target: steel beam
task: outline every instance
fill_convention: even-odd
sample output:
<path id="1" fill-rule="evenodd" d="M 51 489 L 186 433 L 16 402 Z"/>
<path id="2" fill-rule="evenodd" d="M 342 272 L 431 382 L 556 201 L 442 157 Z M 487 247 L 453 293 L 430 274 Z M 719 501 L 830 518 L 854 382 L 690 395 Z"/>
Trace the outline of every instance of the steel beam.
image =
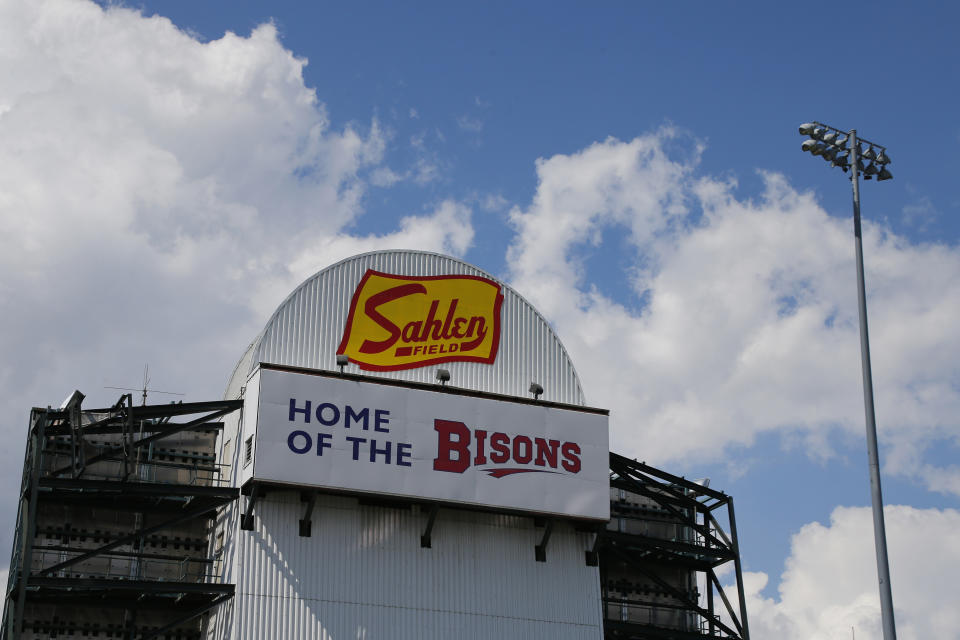
<path id="1" fill-rule="evenodd" d="M 623 560 L 645 575 L 667 593 L 678 600 L 685 603 L 689 609 L 696 612 L 702 617 L 708 619 L 713 619 L 716 625 L 730 635 L 739 637 L 738 634 L 731 629 L 707 610 L 701 607 L 695 602 L 691 600 L 687 594 L 675 588 L 647 568 L 643 562 L 638 562 L 616 547 L 610 549 Z"/>
<path id="2" fill-rule="evenodd" d="M 39 412 L 31 430 L 32 452 L 30 479 L 30 484 L 23 493 L 29 501 L 26 520 L 22 522 L 20 533 L 22 545 L 19 585 L 13 623 L 12 640 L 20 640 L 22 632 L 22 624 L 28 584 L 32 563 L 32 554 L 35 536 L 37 507 L 39 500 L 38 484 L 43 460 L 43 447 L 47 417 L 46 412 Z"/>
<path id="3" fill-rule="evenodd" d="M 247 503 L 247 507 L 241 517 L 240 530 L 252 531 L 254 527 L 254 521 L 253 516 L 255 503 L 259 496 L 260 492 L 259 487 L 255 484 L 253 484 Z"/>
<path id="4" fill-rule="evenodd" d="M 132 534 L 119 538 L 105 545 L 41 570 L 37 575 L 46 576 L 78 563 L 86 560 L 128 543 L 131 543 L 142 537 L 191 519 L 199 517 L 216 509 L 208 505 L 204 505 L 201 507 L 188 510 L 176 517 L 158 524 L 138 530 Z"/>
<path id="5" fill-rule="evenodd" d="M 182 431 L 194 428 L 209 421 L 232 412 L 234 408 L 225 408 L 211 413 L 186 423 L 177 424 L 130 443 L 132 447 L 140 447 L 160 439 L 174 435 Z M 113 446 L 85 461 L 87 466 L 106 459 L 118 453 L 123 453 L 123 446 Z M 71 467 L 63 467 L 52 472 L 51 475 L 58 476 L 71 470 Z"/>
<path id="6" fill-rule="evenodd" d="M 749 640 L 749 632 L 746 607 L 741 563 L 739 550 L 733 499 L 731 498 L 728 503 L 728 514 L 734 553 L 734 562 L 740 609 L 744 640 Z"/>
<path id="7" fill-rule="evenodd" d="M 708 577 L 714 587 L 715 586 L 726 608 L 727 612 L 738 631 L 742 636 L 743 632 L 743 628 L 727 597 L 723 588 L 715 574 L 711 569 L 708 573 Z"/>
<path id="8" fill-rule="evenodd" d="M 540 542 L 535 548 L 535 557 L 537 562 L 546 562 L 546 549 L 552 533 L 554 525 L 554 519 L 549 519 L 546 521 L 544 533 Z"/>
<path id="9" fill-rule="evenodd" d="M 432 542 L 431 535 L 439 509 L 439 505 L 435 504 L 431 506 L 424 532 L 421 536 L 420 541 L 421 548 L 432 548 Z"/>
<path id="10" fill-rule="evenodd" d="M 201 607 L 194 609 L 178 619 L 160 628 L 144 634 L 140 640 L 152 640 L 159 637 L 178 626 L 192 620 L 209 611 L 223 602 L 231 598 L 233 594 L 220 596 L 210 603 Z"/>
<path id="11" fill-rule="evenodd" d="M 311 492 L 308 494 L 301 494 L 301 500 L 307 503 L 303 518 L 299 520 L 299 537 L 311 537 L 312 531 L 312 524 L 311 517 L 317 498 L 317 492 Z"/>

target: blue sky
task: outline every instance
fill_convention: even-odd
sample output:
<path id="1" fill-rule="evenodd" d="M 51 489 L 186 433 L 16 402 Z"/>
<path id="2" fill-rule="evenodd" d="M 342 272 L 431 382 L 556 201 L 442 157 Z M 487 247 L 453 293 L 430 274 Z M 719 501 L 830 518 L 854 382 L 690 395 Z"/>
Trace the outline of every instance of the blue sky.
<path id="1" fill-rule="evenodd" d="M 756 170 L 784 172 L 799 188 L 815 190 L 839 208 L 850 198 L 846 183 L 800 153 L 796 124 L 817 118 L 844 129 L 852 128 L 890 148 L 898 188 L 887 185 L 864 191 L 865 214 L 889 220 L 894 229 L 919 240 L 956 242 L 960 233 L 955 215 L 960 199 L 943 189 L 960 168 L 955 150 L 960 134 L 951 106 L 956 104 L 955 8 L 947 3 L 920 3 L 907 8 L 900 3 L 810 3 L 801 12 L 775 3 L 747 3 L 734 8 L 720 3 L 614 3 L 588 8 L 579 3 L 422 3 L 413 8 L 386 2 L 323 6 L 293 2 L 183 2 L 135 3 L 147 14 L 160 13 L 203 39 L 218 39 L 226 29 L 244 35 L 260 23 L 273 20 L 285 45 L 311 62 L 303 71 L 306 83 L 317 88 L 334 121 L 367 123 L 374 114 L 401 139 L 437 127 L 447 139 L 442 148 L 447 171 L 433 193 L 370 198 L 369 217 L 415 206 L 426 198 L 500 191 L 511 203 L 530 198 L 534 186 L 531 159 L 574 151 L 610 135 L 624 140 L 669 122 L 709 145 L 700 165 L 706 173 L 735 176 L 747 197 L 757 191 Z M 905 219 L 901 209 L 926 201 L 937 224 Z M 403 148 L 395 148 L 396 160 L 403 161 Z"/>
<path id="2" fill-rule="evenodd" d="M 156 387 L 216 397 L 238 356 L 285 294 L 309 274 L 350 253 L 388 246 L 453 252 L 510 283 L 543 310 L 573 354 L 591 402 L 613 409 L 615 448 L 688 477 L 705 477 L 736 498 L 742 549 L 758 629 L 790 638 L 810 637 L 806 612 L 818 602 L 850 604 L 814 624 L 824 638 L 838 628 L 874 629 L 874 620 L 855 606 L 861 594 L 877 598 L 871 566 L 844 595 L 802 586 L 827 581 L 810 549 L 835 548 L 834 568 L 872 540 L 857 339 L 850 184 L 845 175 L 801 151 L 797 124 L 816 119 L 887 145 L 894 181 L 862 183 L 867 278 L 886 503 L 901 506 L 890 527 L 895 598 L 936 583 L 937 576 L 919 573 L 911 529 L 952 531 L 959 517 L 960 347 L 952 321 L 960 307 L 959 159 L 957 9 L 948 3 L 807 3 L 800 12 L 779 3 L 452 3 L 152 2 L 103 3 L 52 0 L 29 7 L 0 0 L 0 69 L 0 169 L 0 212 L 4 233 L 0 303 L 8 328 L 0 377 L 12 391 L 0 406 L 11 444 L 3 461 L 17 467 L 27 406 L 54 404 L 75 386 L 106 404 L 114 399 L 102 386 L 136 386 L 148 361 Z M 903 637 L 956 637 L 958 627 L 925 622 L 934 594 L 926 604 L 902 597 Z M 960 566 L 960 551 L 946 547 L 929 550 L 943 576 Z M 64 327 L 63 308 L 91 311 Z M 36 353 L 58 362 L 39 374 Z"/>
<path id="3" fill-rule="evenodd" d="M 166 2 L 130 4 L 167 17 L 202 40 L 218 39 L 227 30 L 243 35 L 266 20 L 275 23 L 285 47 L 310 61 L 303 73 L 307 85 L 316 87 L 333 121 L 367 127 L 373 116 L 395 137 L 386 161 L 402 165 L 416 161 L 403 141 L 424 134 L 443 175 L 434 183 L 370 192 L 359 226 L 391 225 L 399 213 L 417 212 L 438 199 L 499 195 L 511 204 L 529 201 L 536 185 L 533 162 L 536 158 L 569 153 L 611 136 L 624 140 L 665 125 L 677 126 L 689 140 L 706 144 L 698 170 L 738 181 L 737 197 L 755 198 L 761 188 L 757 171 L 782 172 L 799 190 L 813 190 L 831 215 L 850 217 L 851 190 L 846 175 L 799 151 L 798 123 L 818 119 L 886 145 L 892 158 L 893 183 L 862 183 L 863 216 L 882 220 L 913 241 L 958 244 L 960 200 L 952 179 L 960 170 L 957 84 L 950 79 L 960 60 L 954 41 L 957 9 L 945 3 L 906 8 L 902 3 L 812 3 L 801 11 L 774 2 L 732 6 L 721 3 L 615 3 L 591 8 L 579 3 L 422 3 L 414 7 L 392 3 L 355 3 L 327 6 L 296 2 Z M 747 567 L 775 572 L 786 553 L 791 531 L 800 523 L 827 518 L 834 504 L 870 504 L 864 446 L 854 437 L 840 443 L 846 457 L 820 464 L 772 439 L 756 449 L 776 452 L 777 461 L 734 480 L 721 465 L 708 474 L 741 501 Z M 612 233 L 587 255 L 588 280 L 628 305 L 640 305 L 620 280 L 612 283 L 603 274 L 624 269 L 617 257 L 617 237 Z M 505 271 L 503 215 L 494 215 L 490 225 L 480 226 L 467 259 L 497 274 Z M 928 506 L 945 502 L 912 482 L 886 482 L 887 502 Z M 821 500 L 797 499 L 795 488 L 824 495 Z M 751 528 L 751 512 L 762 513 L 763 528 Z M 703 465 L 689 465 L 685 473 L 707 475 Z M 923 210 L 914 220 L 902 210 L 912 206 Z M 939 455 L 956 460 L 957 449 L 949 446 Z"/>

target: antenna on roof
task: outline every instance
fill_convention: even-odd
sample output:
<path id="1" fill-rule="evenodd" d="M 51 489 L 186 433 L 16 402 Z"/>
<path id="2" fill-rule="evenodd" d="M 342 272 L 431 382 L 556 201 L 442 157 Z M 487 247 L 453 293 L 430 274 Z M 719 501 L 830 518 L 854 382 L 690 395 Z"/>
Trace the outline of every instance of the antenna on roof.
<path id="1" fill-rule="evenodd" d="M 150 380 L 149 375 L 149 365 L 145 363 L 142 388 L 132 388 L 109 386 L 105 386 L 106 389 L 111 389 L 133 391 L 140 391 L 142 394 L 142 405 L 146 405 L 147 396 L 149 392 L 169 395 L 184 396 L 184 393 L 163 391 L 148 388 Z"/>

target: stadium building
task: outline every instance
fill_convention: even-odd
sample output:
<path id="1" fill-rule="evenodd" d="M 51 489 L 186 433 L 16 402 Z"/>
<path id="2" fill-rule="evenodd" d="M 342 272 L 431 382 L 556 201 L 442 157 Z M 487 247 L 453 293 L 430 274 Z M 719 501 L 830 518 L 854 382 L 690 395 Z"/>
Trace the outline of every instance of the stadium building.
<path id="1" fill-rule="evenodd" d="M 318 272 L 289 295 L 240 358 L 221 401 L 136 406 L 129 394 L 108 408 L 86 410 L 77 391 L 58 408 L 32 409 L 3 623 L 3 640 L 104 638 L 208 640 L 387 638 L 548 639 L 748 637 L 732 498 L 719 491 L 609 452 L 608 411 L 587 405 L 573 364 L 547 321 L 511 287 L 461 260 L 423 252 L 385 251 L 355 256 Z M 716 571 L 730 563 L 737 592 L 724 592 Z"/>

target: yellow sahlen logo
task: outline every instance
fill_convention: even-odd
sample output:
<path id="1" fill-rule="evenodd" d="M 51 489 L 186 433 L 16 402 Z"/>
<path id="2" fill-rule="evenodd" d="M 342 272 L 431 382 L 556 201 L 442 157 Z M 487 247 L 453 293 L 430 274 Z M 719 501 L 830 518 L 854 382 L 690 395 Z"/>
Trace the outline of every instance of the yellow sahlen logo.
<path id="1" fill-rule="evenodd" d="M 491 364 L 496 358 L 500 337 L 500 310 L 503 299 L 499 284 L 480 276 L 456 275 L 409 277 L 367 270 L 353 296 L 345 329 L 337 353 L 346 355 L 362 369 L 376 371 L 408 369 L 449 361 L 464 361 Z"/>

